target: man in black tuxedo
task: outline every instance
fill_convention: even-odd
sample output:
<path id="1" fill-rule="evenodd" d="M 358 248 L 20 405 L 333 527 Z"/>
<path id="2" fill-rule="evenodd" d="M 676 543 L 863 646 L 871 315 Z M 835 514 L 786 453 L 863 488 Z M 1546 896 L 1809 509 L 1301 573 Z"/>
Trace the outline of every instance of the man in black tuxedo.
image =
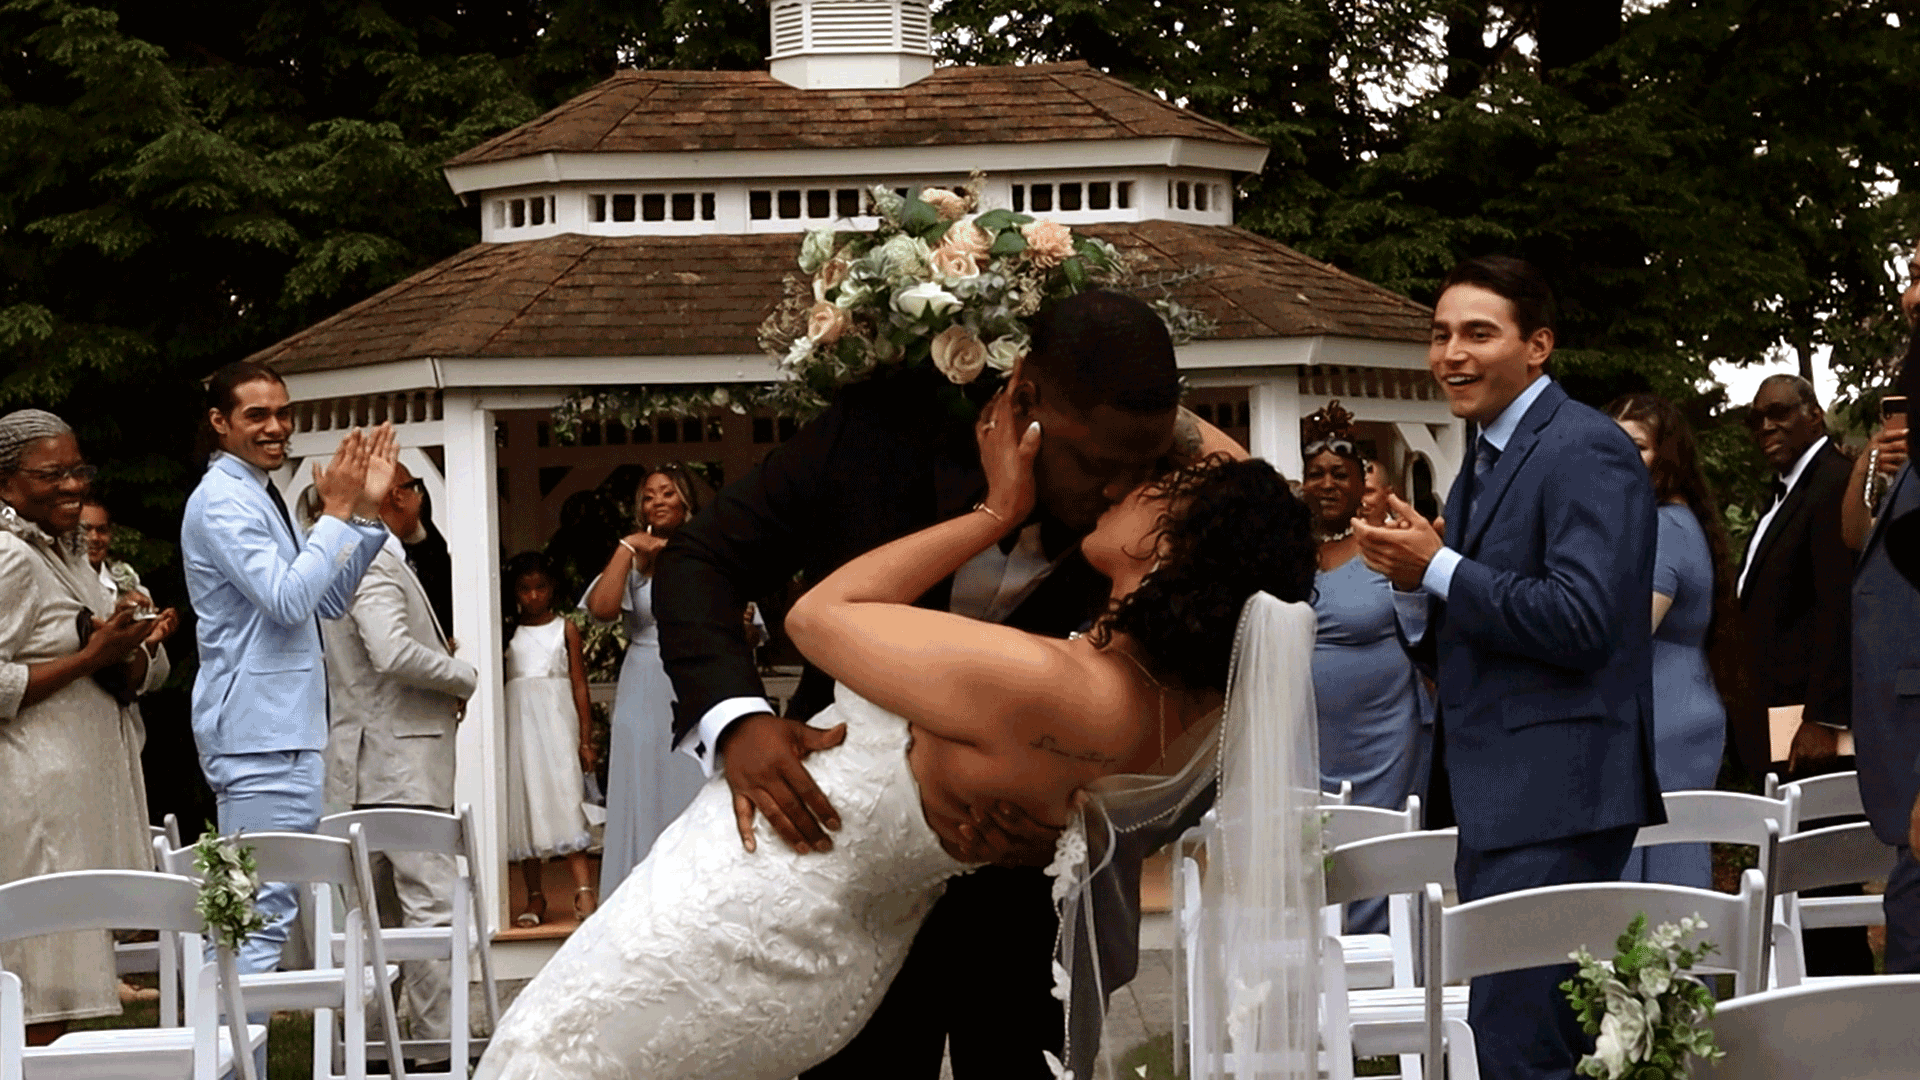
<path id="1" fill-rule="evenodd" d="M 1853 463 L 1832 445 L 1814 387 L 1799 376 L 1781 374 L 1762 381 L 1746 418 L 1750 430 L 1775 474 L 1738 578 L 1738 592 L 1751 659 L 1752 689 L 1768 709 L 1799 706 L 1804 710 L 1785 762 L 1774 762 L 1774 770 L 1791 779 L 1853 769 L 1855 759 L 1838 755 L 1840 733 L 1851 726 L 1851 593 L 1854 558 L 1841 536 L 1841 510 Z M 1805 930 L 1804 940 L 1809 975 L 1872 974 L 1873 961 L 1863 928 Z M 1735 733 L 1735 745 L 1768 746 L 1767 733 Z"/>
<path id="2" fill-rule="evenodd" d="M 839 821 L 800 760 L 841 740 L 844 727 L 822 732 L 802 723 L 832 700 L 832 679 L 809 663 L 785 717 L 773 715 L 742 631 L 740 612 L 746 601 L 775 591 L 799 572 L 816 582 L 856 555 L 974 507 L 987 491 L 970 420 L 943 403 L 940 375 L 923 367 L 848 386 L 828 409 L 679 530 L 660 556 L 653 596 L 663 659 L 676 691 L 675 743 L 727 777 L 749 851 L 756 810 L 797 851 L 826 850 Z M 1137 299 L 1097 290 L 1069 298 L 1034 320 L 1032 352 L 1013 369 L 1008 385 L 1018 425 L 1040 421 L 1044 438 L 1035 467 L 1039 498 L 1030 520 L 917 602 L 1060 637 L 1087 624 L 1110 587 L 1077 554 L 1077 541 L 1174 448 L 1179 387 L 1172 344 L 1157 314 Z M 887 1076 L 935 1080 L 947 1049 L 958 1080 L 1047 1077 L 1042 1050 L 1061 1053 L 1062 1007 L 1052 996 L 1051 963 L 1056 921 L 1042 864 L 1052 855 L 1052 835 L 998 807 L 974 807 L 974 822 L 932 822 L 950 851 L 965 858 L 1026 865 L 990 866 L 954 880 L 933 910 L 875 1016 L 843 1052 L 807 1073 L 809 1080 Z"/>

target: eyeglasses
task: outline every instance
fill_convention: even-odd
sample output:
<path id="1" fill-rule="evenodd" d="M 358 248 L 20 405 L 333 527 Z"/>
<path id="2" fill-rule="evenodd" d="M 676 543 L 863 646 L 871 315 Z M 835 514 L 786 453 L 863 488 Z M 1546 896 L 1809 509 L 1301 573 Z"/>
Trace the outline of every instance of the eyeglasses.
<path id="1" fill-rule="evenodd" d="M 1745 418 L 1747 429 L 1758 432 L 1767 422 L 1782 426 L 1804 410 L 1801 404 L 1776 403 L 1763 408 L 1750 408 Z"/>
<path id="2" fill-rule="evenodd" d="M 19 473 L 43 483 L 58 483 L 70 477 L 84 482 L 91 482 L 99 473 L 98 467 L 86 464 L 82 464 L 66 467 L 56 467 L 37 469 L 18 469 Z"/>
<path id="3" fill-rule="evenodd" d="M 1315 441 L 1302 447 L 1303 458 L 1309 459 L 1323 452 L 1331 452 L 1342 457 L 1355 458 L 1359 457 L 1355 444 L 1349 440 L 1340 438 Z"/>
<path id="4" fill-rule="evenodd" d="M 407 482 L 398 486 L 398 490 L 407 491 L 411 492 L 415 494 L 424 495 L 427 489 L 424 480 L 419 478 L 415 478 Z"/>

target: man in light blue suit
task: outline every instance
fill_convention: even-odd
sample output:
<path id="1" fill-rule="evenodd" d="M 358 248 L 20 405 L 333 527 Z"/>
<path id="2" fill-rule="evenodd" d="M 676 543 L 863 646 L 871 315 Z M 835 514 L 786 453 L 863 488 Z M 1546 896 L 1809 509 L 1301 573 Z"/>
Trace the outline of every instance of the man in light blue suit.
<path id="1" fill-rule="evenodd" d="M 1539 886 L 1619 880 L 1639 825 L 1665 821 L 1653 765 L 1650 596 L 1656 532 L 1655 504 L 1647 473 L 1633 445 L 1613 421 L 1571 399 L 1543 370 L 1554 346 L 1552 296 L 1535 269 L 1517 259 L 1483 256 L 1454 268 L 1435 307 L 1428 362 L 1454 413 L 1481 429 L 1445 506 L 1446 545 L 1436 527 L 1399 499 L 1389 502 L 1399 521 L 1380 528 L 1355 520 L 1366 562 L 1406 593 L 1424 589 L 1437 602 L 1415 656 L 1435 666 L 1439 701 L 1429 827 L 1459 823 L 1456 881 L 1463 901 Z M 1586 1042 L 1557 984 L 1572 972 L 1568 965 L 1475 979 L 1469 1012 L 1484 1078 L 1570 1078 Z M 1421 605 L 1403 603 L 1412 628 Z"/>
<path id="2" fill-rule="evenodd" d="M 284 383 L 270 368 L 244 361 L 221 368 L 208 383 L 208 419 L 220 447 L 187 505 L 181 540 L 189 596 L 197 618 L 199 668 L 192 696 L 192 726 L 205 777 L 216 797 L 220 832 L 315 830 L 322 812 L 323 755 L 328 739 L 327 688 L 318 616 L 339 617 L 347 611 L 359 579 L 389 536 L 378 510 L 391 485 L 397 453 L 389 425 L 366 435 L 356 429 L 343 439 L 329 467 L 314 473 L 324 512 L 309 535 L 297 532 L 268 474 L 284 463 L 292 427 L 290 402 Z M 257 899 L 268 926 L 245 942 L 238 956 L 242 971 L 267 971 L 277 966 L 297 905 L 297 890 L 286 883 L 269 883 Z"/>

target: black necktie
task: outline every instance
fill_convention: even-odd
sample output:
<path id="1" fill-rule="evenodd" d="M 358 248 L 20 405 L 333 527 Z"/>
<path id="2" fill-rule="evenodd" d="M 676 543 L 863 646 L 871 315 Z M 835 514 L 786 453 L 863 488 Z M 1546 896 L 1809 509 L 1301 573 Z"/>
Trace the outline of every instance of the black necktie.
<path id="1" fill-rule="evenodd" d="M 1769 484 L 1770 503 L 1769 510 L 1778 505 L 1786 496 L 1788 490 L 1784 481 L 1777 477 Z"/>
<path id="2" fill-rule="evenodd" d="M 282 496 L 270 480 L 264 485 L 274 506 L 287 529 L 290 536 L 298 547 L 300 534 L 295 530 L 287 507 Z"/>

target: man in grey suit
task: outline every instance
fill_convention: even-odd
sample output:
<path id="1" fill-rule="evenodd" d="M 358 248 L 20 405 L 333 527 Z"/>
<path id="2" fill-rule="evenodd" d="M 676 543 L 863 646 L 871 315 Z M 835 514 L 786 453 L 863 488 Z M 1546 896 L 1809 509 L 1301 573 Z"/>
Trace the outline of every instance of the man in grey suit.
<path id="1" fill-rule="evenodd" d="M 324 621 L 332 722 L 326 756 L 326 803 L 331 810 L 395 807 L 449 811 L 453 802 L 456 726 L 478 677 L 474 665 L 455 657 L 423 586 L 407 562 L 401 540 L 420 533 L 423 484 L 397 465 L 394 485 L 379 509 L 389 537 L 364 574 L 344 617 Z M 381 923 L 388 926 L 443 926 L 451 924 L 451 898 L 456 866 L 451 855 L 397 851 L 373 855 Z M 448 1040 L 451 995 L 446 961 L 407 961 L 401 967 L 413 1040 Z M 419 1061 L 444 1060 L 444 1050 L 420 1052 Z"/>
<path id="2" fill-rule="evenodd" d="M 1618 425 L 1569 397 L 1543 370 L 1554 346 L 1552 295 L 1536 270 L 1516 258 L 1484 257 L 1464 262 L 1450 273 L 1434 310 L 1428 363 L 1454 414 L 1479 426 L 1471 467 L 1462 470 L 1446 503 L 1446 537 L 1403 500 L 1388 500 L 1397 521 L 1382 527 L 1354 521 L 1367 564 L 1393 581 L 1403 629 L 1418 658 L 1435 664 L 1439 699 L 1428 827 L 1459 823 L 1456 881 L 1463 902 L 1540 886 L 1619 880 L 1639 826 L 1666 820 L 1653 767 L 1650 596 L 1655 542 L 1655 504 L 1648 472 Z M 1560 965 L 1474 979 L 1469 1010 L 1482 1076 L 1495 1080 L 1570 1078 L 1586 1041 L 1558 985 L 1572 970 Z"/>

